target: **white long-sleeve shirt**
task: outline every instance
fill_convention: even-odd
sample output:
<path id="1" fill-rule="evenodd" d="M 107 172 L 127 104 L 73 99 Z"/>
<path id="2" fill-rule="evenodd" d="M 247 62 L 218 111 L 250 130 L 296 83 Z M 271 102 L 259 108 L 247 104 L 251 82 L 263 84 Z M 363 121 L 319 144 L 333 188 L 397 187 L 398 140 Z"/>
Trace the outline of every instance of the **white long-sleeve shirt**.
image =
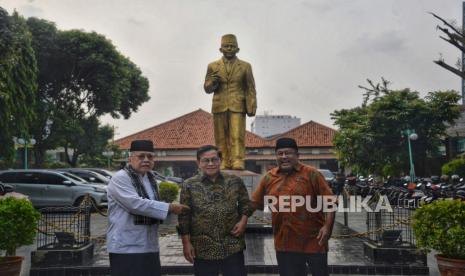
<path id="1" fill-rule="evenodd" d="M 150 199 L 145 199 L 139 196 L 131 182 L 131 177 L 123 170 L 119 170 L 111 179 L 108 185 L 107 195 L 108 197 L 108 218 L 107 241 L 107 251 L 110 253 L 138 253 L 159 252 L 158 237 L 158 224 L 148 225 L 134 225 L 134 214 L 141 215 L 158 219 L 163 220 L 167 217 L 169 207 L 168 203 L 158 201 L 154 199 L 154 194 L 147 176 L 141 177 L 144 187 L 147 192 Z"/>

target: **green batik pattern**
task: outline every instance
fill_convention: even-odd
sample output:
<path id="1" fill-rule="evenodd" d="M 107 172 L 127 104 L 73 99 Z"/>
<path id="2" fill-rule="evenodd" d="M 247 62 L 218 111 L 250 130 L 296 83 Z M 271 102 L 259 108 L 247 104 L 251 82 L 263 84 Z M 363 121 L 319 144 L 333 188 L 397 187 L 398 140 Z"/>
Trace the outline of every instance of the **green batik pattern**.
<path id="1" fill-rule="evenodd" d="M 244 236 L 236 237 L 232 236 L 230 232 L 243 215 L 251 216 L 252 212 L 252 206 L 245 186 L 240 178 L 236 176 L 226 175 L 217 178 L 215 182 L 212 182 L 208 179 L 203 178 L 201 174 L 187 180 L 184 184 L 181 193 L 181 203 L 190 206 L 191 210 L 189 214 L 178 216 L 179 224 L 179 231 L 181 235 L 190 234 L 193 247 L 194 247 L 197 258 L 212 260 L 224 259 L 226 257 L 243 250 L 245 246 Z"/>

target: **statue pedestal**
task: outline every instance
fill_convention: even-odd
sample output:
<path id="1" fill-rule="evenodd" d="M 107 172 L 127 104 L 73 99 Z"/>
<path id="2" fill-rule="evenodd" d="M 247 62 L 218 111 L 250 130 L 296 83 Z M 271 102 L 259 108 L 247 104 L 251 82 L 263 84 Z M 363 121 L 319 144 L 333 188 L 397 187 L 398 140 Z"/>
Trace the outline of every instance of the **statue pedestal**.
<path id="1" fill-rule="evenodd" d="M 248 233 L 272 233 L 271 224 L 271 212 L 264 212 L 260 210 L 256 210 L 253 215 L 249 218 L 246 231 Z M 252 194 L 256 189 L 261 179 L 262 175 L 256 173 L 251 171 L 245 170 L 221 170 L 221 172 L 225 174 L 236 175 L 242 179 L 248 191 L 250 198 Z"/>

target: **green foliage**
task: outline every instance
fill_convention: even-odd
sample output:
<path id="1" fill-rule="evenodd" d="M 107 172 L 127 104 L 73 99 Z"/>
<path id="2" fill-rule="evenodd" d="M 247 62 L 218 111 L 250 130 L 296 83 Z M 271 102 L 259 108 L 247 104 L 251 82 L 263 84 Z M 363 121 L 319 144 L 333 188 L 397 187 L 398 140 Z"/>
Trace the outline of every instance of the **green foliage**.
<path id="1" fill-rule="evenodd" d="M 1 160 L 0 158 L 0 170 L 4 170 L 9 169 L 12 167 L 11 163 L 5 160 Z"/>
<path id="2" fill-rule="evenodd" d="M 107 141 L 113 137 L 113 130 L 109 125 L 100 126 L 100 123 L 96 116 L 92 116 L 75 121 L 73 118 L 70 118 L 63 124 L 62 143 L 64 147 L 67 158 L 67 162 L 74 167 L 77 165 L 78 158 L 81 154 L 85 154 L 88 156 L 102 156 L 102 152 L 106 149 Z M 72 154 L 68 152 L 69 149 L 74 149 Z"/>
<path id="3" fill-rule="evenodd" d="M 95 155 L 87 154 L 83 154 L 80 158 L 79 165 L 80 167 L 87 168 L 87 167 L 106 168 L 108 162 L 107 157 L 106 157 L 101 154 Z"/>
<path id="4" fill-rule="evenodd" d="M 100 34 L 78 30 L 61 31 L 56 29 L 54 23 L 35 18 L 29 18 L 27 22 L 33 36 L 33 44 L 39 67 L 39 92 L 37 96 L 38 105 L 36 111 L 40 115 L 34 129 L 34 135 L 37 140 L 35 151 L 36 160 L 43 163 L 46 150 L 59 146 L 75 151 L 71 157 L 68 153 L 68 163 L 75 167 L 80 155 L 86 154 L 87 158 L 101 153 L 100 141 L 91 141 L 88 137 L 107 137 L 109 132 L 108 127 L 98 127 L 98 117 L 108 114 L 115 118 L 122 116 L 127 119 L 143 103 L 149 100 L 148 92 L 149 82 L 142 74 L 139 68 L 127 58 L 117 51 L 112 42 Z M 49 133 L 45 133 L 47 121 L 52 122 Z"/>
<path id="5" fill-rule="evenodd" d="M 0 200 L 0 250 L 6 250 L 7 255 L 15 255 L 16 248 L 25 245 L 29 245 L 33 243 L 36 235 L 37 224 L 41 214 L 35 210 L 30 201 L 26 199 L 19 199 L 11 197 L 7 197 Z"/>
<path id="6" fill-rule="evenodd" d="M 57 161 L 56 162 L 46 163 L 43 164 L 42 168 L 47 169 L 54 169 L 65 168 L 69 168 L 70 166 L 69 164 Z"/>
<path id="7" fill-rule="evenodd" d="M 102 147 L 100 147 L 100 151 L 96 151 L 92 154 L 86 153 L 81 156 L 79 163 L 79 167 L 91 167 L 106 168 L 108 165 L 108 158 L 102 154 L 104 150 L 105 151 L 111 151 L 115 154 L 110 158 L 110 167 L 118 168 L 119 164 L 111 161 L 116 160 L 123 159 L 122 152 L 119 148 L 119 146 L 115 144 L 109 144 L 105 146 L 102 142 Z M 105 142 L 110 138 L 100 139 Z M 106 126 L 107 129 L 112 131 L 111 127 Z M 104 135 L 101 132 L 100 137 Z M 106 137 L 108 136 L 103 136 Z"/>
<path id="8" fill-rule="evenodd" d="M 114 153 L 113 158 L 114 159 L 122 159 L 126 158 L 125 154 L 123 154 L 123 152 L 117 144 L 110 143 L 106 148 Z"/>
<path id="9" fill-rule="evenodd" d="M 408 161 L 407 138 L 401 136 L 401 131 L 408 129 L 414 129 L 419 137 L 412 145 L 416 163 L 425 162 L 429 157 L 438 155 L 437 150 L 446 129 L 446 123 L 452 124 L 460 115 L 458 101 L 460 97 L 456 91 L 446 91 L 430 92 L 424 99 L 420 98 L 418 93 L 407 89 L 394 91 L 387 88 L 388 81 L 383 80 L 383 85 L 373 85 L 370 80 L 371 88 L 365 88 L 364 100 L 361 106 L 350 109 L 335 110 L 331 115 L 339 129 L 334 138 L 333 142 L 339 159 L 343 165 L 355 168 L 360 172 L 382 175 L 391 174 L 397 174 L 408 169 Z"/>
<path id="10" fill-rule="evenodd" d="M 14 155 L 13 136 L 20 136 L 24 138 L 29 138 L 29 129 L 33 121 L 35 115 L 34 110 L 35 96 L 37 89 L 37 64 L 31 42 L 31 37 L 24 19 L 15 12 L 10 17 L 5 10 L 0 7 L 0 119 L 0 155 L 11 161 Z"/>
<path id="11" fill-rule="evenodd" d="M 177 199 L 177 198 L 179 191 L 179 187 L 177 184 L 173 183 L 165 182 L 161 182 L 159 186 L 159 191 L 161 200 L 165 202 L 170 203 Z"/>
<path id="12" fill-rule="evenodd" d="M 416 210 L 413 217 L 413 229 L 418 247 L 428 250 L 435 249 L 442 255 L 448 258 L 465 259 L 465 202 L 458 200 L 442 200 L 433 202 L 432 204 L 426 205 Z"/>
<path id="13" fill-rule="evenodd" d="M 395 175 L 396 173 L 396 169 L 393 165 L 389 164 L 388 164 L 384 166 L 382 170 L 384 176 L 386 176 Z"/>
<path id="14" fill-rule="evenodd" d="M 455 159 L 450 161 L 442 166 L 442 174 L 445 175 L 452 175 L 456 174 L 461 176 L 465 176 L 465 160 L 462 158 L 458 158 L 460 159 Z"/>

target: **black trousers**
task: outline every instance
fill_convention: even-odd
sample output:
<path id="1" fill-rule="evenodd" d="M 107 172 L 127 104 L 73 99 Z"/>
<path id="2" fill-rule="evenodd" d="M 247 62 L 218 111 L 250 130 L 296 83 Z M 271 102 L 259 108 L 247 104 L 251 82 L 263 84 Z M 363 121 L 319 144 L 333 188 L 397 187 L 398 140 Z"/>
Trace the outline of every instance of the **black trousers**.
<path id="1" fill-rule="evenodd" d="M 279 272 L 280 276 L 299 276 L 308 275 L 307 264 L 312 276 L 329 276 L 328 270 L 327 253 L 309 253 L 287 252 L 276 252 L 277 259 Z"/>
<path id="2" fill-rule="evenodd" d="M 243 276 L 247 275 L 247 274 L 244 262 L 244 255 L 242 251 L 229 256 L 222 260 L 212 260 L 194 259 L 194 276 L 218 276 L 221 271 L 223 276 Z"/>
<path id="3" fill-rule="evenodd" d="M 109 253 L 110 261 L 111 275 L 114 276 L 161 276 L 161 269 L 159 253 L 157 252 L 151 253 L 137 253 L 125 254 Z"/>

